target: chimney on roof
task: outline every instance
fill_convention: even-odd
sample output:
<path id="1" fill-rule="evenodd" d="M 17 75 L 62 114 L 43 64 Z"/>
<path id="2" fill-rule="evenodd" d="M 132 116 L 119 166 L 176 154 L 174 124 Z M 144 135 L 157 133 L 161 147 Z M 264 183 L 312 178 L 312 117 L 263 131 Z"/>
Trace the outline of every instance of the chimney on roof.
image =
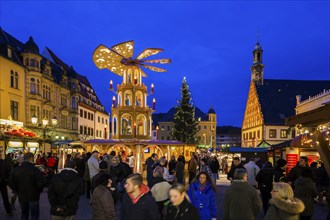
<path id="1" fill-rule="evenodd" d="M 299 105 L 301 101 L 301 95 L 296 95 L 296 104 Z"/>

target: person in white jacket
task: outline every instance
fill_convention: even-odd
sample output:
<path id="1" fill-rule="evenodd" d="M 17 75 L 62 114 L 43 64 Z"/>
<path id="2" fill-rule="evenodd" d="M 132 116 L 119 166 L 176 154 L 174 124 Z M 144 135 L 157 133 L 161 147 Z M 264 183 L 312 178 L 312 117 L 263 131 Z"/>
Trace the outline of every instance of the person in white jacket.
<path id="1" fill-rule="evenodd" d="M 161 166 L 162 166 L 164 171 L 163 174 L 163 179 L 170 183 L 172 183 L 174 181 L 175 177 L 174 175 L 170 175 L 169 172 L 170 171 L 166 168 L 167 164 L 167 160 L 163 157 L 159 160 Z"/>
<path id="2" fill-rule="evenodd" d="M 88 160 L 88 165 L 90 177 L 90 180 L 92 180 L 95 175 L 99 173 L 99 155 L 98 151 L 94 151 L 93 150 L 92 155 Z"/>
<path id="3" fill-rule="evenodd" d="M 257 175 L 260 170 L 261 169 L 257 166 L 255 162 L 255 158 L 251 157 L 249 163 L 245 164 L 244 167 L 247 171 L 248 175 L 248 183 L 252 186 L 256 188 L 257 188 L 258 183 L 257 183 L 256 179 L 255 179 Z"/>

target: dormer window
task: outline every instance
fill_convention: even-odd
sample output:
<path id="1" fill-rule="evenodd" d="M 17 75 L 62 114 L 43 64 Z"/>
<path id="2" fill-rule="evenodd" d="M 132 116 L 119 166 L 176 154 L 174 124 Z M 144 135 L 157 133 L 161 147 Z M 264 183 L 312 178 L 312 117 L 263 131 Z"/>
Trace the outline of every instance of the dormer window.
<path id="1" fill-rule="evenodd" d="M 13 52 L 12 48 L 7 47 L 9 48 L 7 49 L 8 55 L 9 56 L 7 57 L 12 58 L 12 54 Z"/>

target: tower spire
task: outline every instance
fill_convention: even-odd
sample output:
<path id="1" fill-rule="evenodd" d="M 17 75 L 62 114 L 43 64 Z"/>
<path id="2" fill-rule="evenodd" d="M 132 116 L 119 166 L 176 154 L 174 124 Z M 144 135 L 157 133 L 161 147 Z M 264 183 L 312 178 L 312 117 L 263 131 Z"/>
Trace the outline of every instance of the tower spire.
<path id="1" fill-rule="evenodd" d="M 258 84 L 263 84 L 263 80 L 264 66 L 262 63 L 262 55 L 263 51 L 261 45 L 259 41 L 259 34 L 257 34 L 257 42 L 255 48 L 254 46 L 253 55 L 253 63 L 251 67 L 251 80 Z"/>

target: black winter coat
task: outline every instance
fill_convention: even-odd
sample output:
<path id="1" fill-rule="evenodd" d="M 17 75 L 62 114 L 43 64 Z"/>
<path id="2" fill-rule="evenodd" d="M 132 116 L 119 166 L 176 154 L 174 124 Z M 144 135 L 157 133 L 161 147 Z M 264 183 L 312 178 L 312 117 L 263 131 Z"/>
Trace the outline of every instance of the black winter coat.
<path id="1" fill-rule="evenodd" d="M 212 173 L 218 173 L 219 169 L 220 169 L 220 165 L 217 159 L 215 160 L 211 160 L 210 168 Z"/>
<path id="2" fill-rule="evenodd" d="M 301 176 L 304 169 L 311 169 L 310 167 L 306 166 L 307 167 L 302 167 L 298 165 L 294 167 L 290 170 L 290 171 L 287 177 L 287 181 L 290 182 L 292 182 L 292 186 L 294 186 L 294 182 Z M 316 182 L 316 176 L 314 174 L 313 176 L 312 180 L 315 182 Z M 313 171 L 313 175 L 314 173 Z"/>
<path id="3" fill-rule="evenodd" d="M 121 219 L 126 220 L 160 220 L 160 214 L 158 210 L 158 207 L 154 199 L 149 192 L 141 196 L 138 201 L 134 204 L 133 203 L 131 199 L 127 193 L 124 193 L 122 201 L 121 212 Z"/>
<path id="4" fill-rule="evenodd" d="M 274 179 L 275 182 L 286 182 L 286 178 L 284 172 L 286 171 L 280 168 L 282 167 L 276 166 L 274 170 L 275 174 Z"/>
<path id="5" fill-rule="evenodd" d="M 243 165 L 241 163 L 237 166 L 235 166 L 232 164 L 231 168 L 227 175 L 227 179 L 230 180 L 230 178 L 234 179 L 234 174 L 236 169 L 240 168 L 241 169 L 245 169 Z"/>
<path id="6" fill-rule="evenodd" d="M 7 185 L 10 174 L 10 169 L 11 169 L 9 165 L 2 159 L 0 159 L 0 186 L 5 186 Z"/>
<path id="7" fill-rule="evenodd" d="M 184 200 L 178 207 L 172 205 L 169 205 L 167 213 L 165 217 L 166 220 L 200 220 L 199 214 L 197 209 L 190 203 L 185 199 Z"/>
<path id="8" fill-rule="evenodd" d="M 8 183 L 9 187 L 17 193 L 20 202 L 39 201 L 40 195 L 43 189 L 44 182 L 42 174 L 40 170 L 34 166 L 35 165 L 29 162 L 25 161 L 21 164 L 22 165 L 13 169 Z"/>
<path id="9" fill-rule="evenodd" d="M 256 180 L 258 183 L 258 189 L 263 193 L 270 194 L 270 193 L 272 189 L 272 185 L 274 178 L 274 173 L 275 173 L 273 168 L 265 168 L 261 170 L 257 173 Z"/>
<path id="10" fill-rule="evenodd" d="M 79 176 L 77 172 L 72 169 L 66 168 L 59 173 L 55 175 L 52 179 L 48 189 L 48 199 L 51 206 L 50 214 L 57 216 L 67 216 L 76 215 L 78 207 L 78 203 L 80 195 L 82 191 L 82 180 Z M 61 211 L 57 211 L 57 209 L 61 209 Z"/>
<path id="11" fill-rule="evenodd" d="M 295 182 L 294 196 L 299 199 L 302 200 L 305 206 L 305 210 L 299 215 L 303 216 L 313 216 L 314 212 L 314 198 L 317 197 L 318 193 L 316 186 L 312 179 L 305 177 L 300 176 Z"/>

